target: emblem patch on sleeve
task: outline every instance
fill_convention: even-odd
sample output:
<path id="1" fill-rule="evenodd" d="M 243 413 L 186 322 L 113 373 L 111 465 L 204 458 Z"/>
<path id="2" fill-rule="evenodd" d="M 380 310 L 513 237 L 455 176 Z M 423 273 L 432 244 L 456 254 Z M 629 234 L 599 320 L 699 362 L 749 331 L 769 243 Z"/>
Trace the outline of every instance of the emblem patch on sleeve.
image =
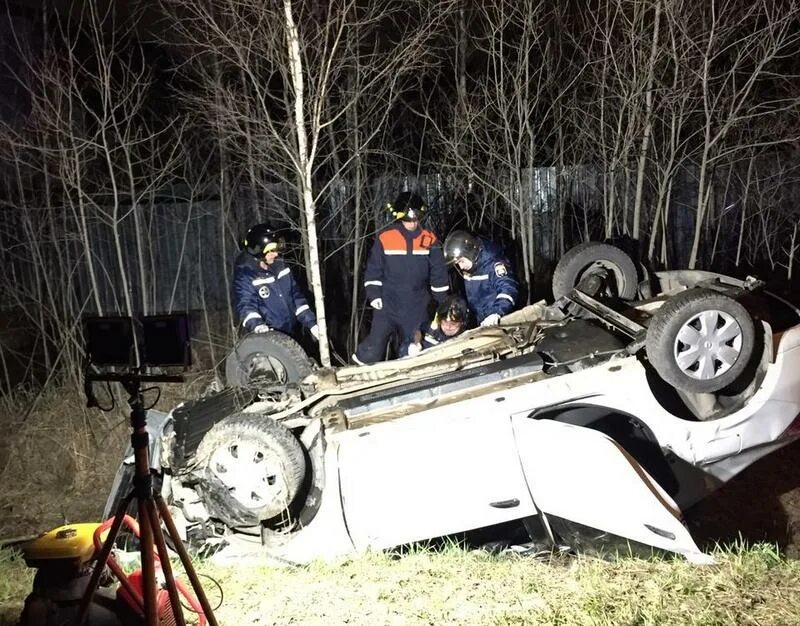
<path id="1" fill-rule="evenodd" d="M 258 291 L 258 295 L 263 299 L 265 299 L 269 297 L 270 296 L 270 292 L 268 287 L 266 286 L 261 286 Z"/>
<path id="2" fill-rule="evenodd" d="M 507 269 L 504 263 L 500 262 L 499 263 L 495 263 L 494 268 L 495 273 L 497 277 L 502 277 L 507 275 Z"/>

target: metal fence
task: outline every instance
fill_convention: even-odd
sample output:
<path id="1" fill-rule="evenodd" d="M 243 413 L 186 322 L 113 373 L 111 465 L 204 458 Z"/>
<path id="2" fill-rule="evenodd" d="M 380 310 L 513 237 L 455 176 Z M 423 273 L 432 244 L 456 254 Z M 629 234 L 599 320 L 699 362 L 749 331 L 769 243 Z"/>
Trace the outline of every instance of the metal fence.
<path id="1" fill-rule="evenodd" d="M 0 287 L 0 308 L 34 305 L 51 294 L 72 298 L 76 309 L 83 313 L 102 313 L 106 315 L 125 311 L 122 272 L 126 277 L 134 311 L 156 313 L 205 309 L 222 310 L 229 306 L 230 277 L 239 239 L 248 225 L 268 218 L 296 228 L 299 222 L 294 191 L 279 185 L 261 190 L 257 203 L 241 192 L 227 207 L 219 200 L 155 202 L 139 209 L 138 229 L 131 210 L 115 226 L 95 215 L 83 224 L 69 207 L 2 209 Z M 586 236 L 602 237 L 604 175 L 592 167 L 574 167 L 558 173 L 555 168 L 539 168 L 529 173 L 522 185 L 500 177 L 494 189 L 477 189 L 453 177 L 437 174 L 420 177 L 386 177 L 370 181 L 368 191 L 372 228 L 365 230 L 364 240 L 388 218 L 383 205 L 404 189 L 419 191 L 430 203 L 430 226 L 443 235 L 454 227 L 474 228 L 503 241 L 512 258 L 519 255 L 523 236 L 541 264 L 552 265 L 563 250 Z M 670 262 L 674 267 L 686 264 L 691 246 L 696 202 L 696 186 L 693 172 L 687 169 L 678 173 L 670 207 Z M 353 237 L 334 216 L 348 209 L 354 190 L 348 181 L 337 181 L 319 203 L 321 245 L 326 253 L 339 249 Z M 725 211 L 741 200 L 741 186 L 715 188 L 716 213 L 710 223 L 716 230 L 705 237 L 727 257 L 735 246 L 740 226 L 738 211 Z M 619 177 L 618 202 L 632 202 L 634 177 Z M 521 208 L 529 215 L 522 233 L 515 215 Z M 342 261 L 333 251 L 328 262 L 339 271 L 353 271 L 336 265 Z M 95 270 L 93 289 L 89 261 Z M 172 198 L 185 198 L 187 194 L 175 193 Z"/>

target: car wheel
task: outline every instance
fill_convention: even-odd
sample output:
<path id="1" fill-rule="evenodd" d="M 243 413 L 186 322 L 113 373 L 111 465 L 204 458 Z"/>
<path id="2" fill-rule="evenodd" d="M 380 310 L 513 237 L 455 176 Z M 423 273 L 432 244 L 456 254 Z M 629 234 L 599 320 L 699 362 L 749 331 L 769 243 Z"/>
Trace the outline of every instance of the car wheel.
<path id="1" fill-rule="evenodd" d="M 624 251 L 609 244 L 597 242 L 587 242 L 574 247 L 567 251 L 559 261 L 553 273 L 552 288 L 555 299 L 561 298 L 582 283 L 587 284 L 592 283 L 591 296 L 602 295 L 618 297 L 627 300 L 635 298 L 638 286 L 638 276 L 636 267 L 631 258 Z"/>
<path id="2" fill-rule="evenodd" d="M 201 475 L 205 476 L 203 485 L 204 503 L 211 516 L 220 520 L 230 527 L 252 526 L 277 516 L 287 510 L 301 487 L 306 471 L 306 460 L 300 443 L 290 431 L 269 417 L 255 414 L 239 413 L 220 421 L 207 432 L 197 448 L 196 463 Z"/>
<path id="3" fill-rule="evenodd" d="M 311 373 L 315 366 L 314 362 L 294 339 L 280 332 L 271 332 L 262 334 L 248 334 L 241 339 L 226 359 L 225 368 L 226 383 L 230 387 L 243 387 L 261 382 L 284 384 L 298 382 Z"/>
<path id="4" fill-rule="evenodd" d="M 646 350 L 649 361 L 663 380 L 677 388 L 689 392 L 715 392 L 731 384 L 744 370 L 753 352 L 755 337 L 755 331 L 752 318 L 746 309 L 737 301 L 725 295 L 706 289 L 690 289 L 675 296 L 663 304 L 654 314 L 647 331 Z"/>

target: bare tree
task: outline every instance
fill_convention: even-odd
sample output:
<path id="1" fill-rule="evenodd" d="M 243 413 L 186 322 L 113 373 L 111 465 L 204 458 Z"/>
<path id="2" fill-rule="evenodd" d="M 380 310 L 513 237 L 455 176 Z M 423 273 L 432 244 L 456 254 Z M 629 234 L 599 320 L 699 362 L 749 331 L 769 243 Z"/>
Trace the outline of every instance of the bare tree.
<path id="1" fill-rule="evenodd" d="M 45 365 L 50 376 L 57 374 L 66 360 L 66 370 L 78 380 L 82 362 L 77 320 L 89 309 L 101 314 L 114 311 L 129 315 L 153 312 L 152 298 L 158 274 L 147 234 L 146 214 L 154 212 L 155 191 L 167 180 L 177 159 L 175 139 L 180 127 L 168 122 L 155 131 L 147 123 L 146 104 L 151 82 L 150 73 L 130 42 L 131 31 L 117 27 L 111 7 L 101 14 L 94 4 L 77 6 L 75 12 L 56 21 L 53 31 L 56 42 L 35 51 L 18 41 L 30 80 L 20 82 L 32 106 L 25 124 L 5 125 L 0 149 L 8 163 L 13 163 L 17 193 L 15 221 L 22 245 L 10 271 L 28 267 L 35 280 L 17 282 L 15 296 L 21 310 L 32 316 L 45 347 Z M 99 251 L 110 241 L 113 254 L 106 256 Z M 57 354 L 51 359 L 48 347 L 56 346 Z M 90 52 L 79 52 L 83 44 Z"/>
<path id="2" fill-rule="evenodd" d="M 713 187 L 712 179 L 714 167 L 721 161 L 753 145 L 750 141 L 742 144 L 735 140 L 742 136 L 736 130 L 751 125 L 762 119 L 774 119 L 786 113 L 797 112 L 800 100 L 797 94 L 777 94 L 771 89 L 762 91 L 761 86 L 782 59 L 799 53 L 800 32 L 797 28 L 798 4 L 761 0 L 757 2 L 710 3 L 704 16 L 707 27 L 702 30 L 696 29 L 696 15 L 694 11 L 675 11 L 670 14 L 697 52 L 695 58 L 683 58 L 683 62 L 690 65 L 696 74 L 702 104 L 699 129 L 700 145 L 698 161 L 698 201 L 689 267 L 696 267 L 704 225 Z M 756 144 L 771 144 L 796 141 L 797 136 L 754 139 Z"/>
<path id="3" fill-rule="evenodd" d="M 536 248 L 535 238 L 543 225 L 539 211 L 547 202 L 542 203 L 542 194 L 549 193 L 535 174 L 536 167 L 548 153 L 557 133 L 552 124 L 552 111 L 569 87 L 569 82 L 558 84 L 557 77 L 559 59 L 556 45 L 546 35 L 544 27 L 552 18 L 550 4 L 536 0 L 525 0 L 521 2 L 502 2 L 490 4 L 472 4 L 471 23 L 481 34 L 470 38 L 470 55 L 475 59 L 470 76 L 457 75 L 459 99 L 442 113 L 439 101 L 433 101 L 419 112 L 430 128 L 439 144 L 444 163 L 481 189 L 483 202 L 467 209 L 466 222 L 469 227 L 480 229 L 488 226 L 505 230 L 517 241 L 522 253 L 521 279 L 527 283 L 535 268 Z"/>
<path id="4" fill-rule="evenodd" d="M 251 180 L 266 188 L 277 183 L 295 190 L 296 201 L 274 209 L 282 219 L 294 223 L 302 235 L 303 249 L 321 331 L 320 356 L 323 364 L 330 364 L 318 231 L 319 200 L 327 197 L 331 182 L 341 180 L 341 175 L 363 166 L 363 155 L 382 133 L 387 113 L 399 94 L 405 79 L 427 63 L 425 43 L 436 29 L 437 17 L 422 5 L 383 1 L 364 4 L 349 0 L 326 4 L 284 1 L 280 6 L 237 0 L 203 4 L 182 0 L 170 0 L 168 6 L 186 18 L 178 27 L 181 39 L 189 44 L 199 62 L 190 66 L 197 89 L 184 95 L 187 101 L 210 108 L 232 154 L 260 165 L 260 173 L 251 168 Z M 223 68 L 215 75 L 207 71 L 206 60 L 212 59 Z M 384 30 L 394 31 L 396 36 L 382 37 Z M 344 129 L 347 122 L 356 122 L 358 127 Z M 408 19 L 409 7 L 415 19 Z"/>

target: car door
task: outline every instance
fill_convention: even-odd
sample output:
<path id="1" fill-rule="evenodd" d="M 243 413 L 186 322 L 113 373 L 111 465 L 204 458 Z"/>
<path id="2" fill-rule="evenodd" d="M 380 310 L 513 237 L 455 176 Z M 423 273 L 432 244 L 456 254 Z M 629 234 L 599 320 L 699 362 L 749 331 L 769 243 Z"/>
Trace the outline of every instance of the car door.
<path id="1" fill-rule="evenodd" d="M 450 406 L 343 433 L 339 441 L 339 466 L 343 507 L 348 530 L 356 548 L 384 548 L 485 526 L 537 514 L 517 456 L 509 415 L 493 414 L 473 406 L 473 413 L 463 414 L 464 409 Z"/>
<path id="2" fill-rule="evenodd" d="M 546 420 L 536 420 L 524 415 L 514 415 L 512 422 L 523 470 L 536 507 L 546 515 L 552 515 L 647 545 L 680 553 L 693 562 L 711 562 L 711 557 L 702 553 L 681 521 L 679 510 L 666 493 L 650 478 L 642 467 L 611 439 L 602 433 L 583 427 Z"/>

